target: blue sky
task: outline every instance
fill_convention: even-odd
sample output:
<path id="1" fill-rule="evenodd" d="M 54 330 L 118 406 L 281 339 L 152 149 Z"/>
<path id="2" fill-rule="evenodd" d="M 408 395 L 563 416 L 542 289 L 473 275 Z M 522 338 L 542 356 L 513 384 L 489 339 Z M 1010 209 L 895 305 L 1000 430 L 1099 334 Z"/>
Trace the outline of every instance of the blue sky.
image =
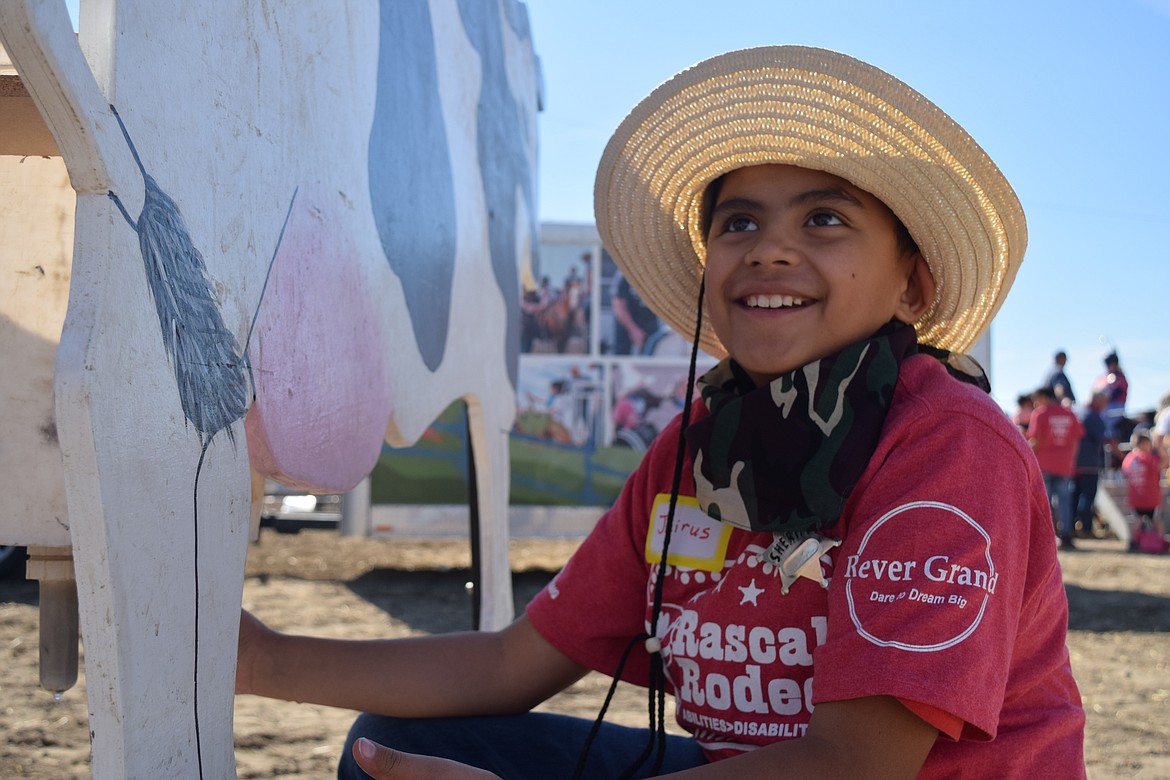
<path id="1" fill-rule="evenodd" d="M 756 0 L 723 3 L 699 0 L 526 0 L 545 82 L 545 110 L 541 117 L 540 206 L 543 221 L 591 222 L 593 174 L 607 138 L 629 109 L 659 83 L 694 62 L 731 49 L 760 45 L 801 44 L 836 49 L 881 66 L 924 93 L 963 125 L 999 164 L 1017 191 L 1028 214 L 1030 241 L 1025 262 L 992 331 L 992 378 L 996 399 L 1009 408 L 1018 392 L 1034 389 L 1058 347 L 1067 350 L 1074 391 L 1084 397 L 1110 345 L 1116 346 L 1131 384 L 1130 409 L 1152 408 L 1170 387 L 1170 202 L 1166 180 L 1170 173 L 1170 0 L 954 0 L 838 0 L 826 3 Z M 75 19 L 77 0 L 67 0 Z"/>
<path id="2" fill-rule="evenodd" d="M 996 399 L 1012 408 L 1016 394 L 1036 387 L 1057 348 L 1066 349 L 1074 391 L 1085 396 L 1112 343 L 1130 380 L 1130 410 L 1151 407 L 1170 389 L 1170 187 L 1170 0 L 990 0 L 979 2 L 837 0 L 825 3 L 755 0 L 716 4 L 708 0 L 526 0 L 547 91 L 541 120 L 540 218 L 551 221 L 592 221 L 592 186 L 596 165 L 608 137 L 627 112 L 659 83 L 692 63 L 727 50 L 760 45 L 802 44 L 839 50 L 884 68 L 924 93 L 964 126 L 997 162 L 1014 186 L 1028 214 L 1030 240 L 1025 262 L 992 330 L 992 380 Z"/>

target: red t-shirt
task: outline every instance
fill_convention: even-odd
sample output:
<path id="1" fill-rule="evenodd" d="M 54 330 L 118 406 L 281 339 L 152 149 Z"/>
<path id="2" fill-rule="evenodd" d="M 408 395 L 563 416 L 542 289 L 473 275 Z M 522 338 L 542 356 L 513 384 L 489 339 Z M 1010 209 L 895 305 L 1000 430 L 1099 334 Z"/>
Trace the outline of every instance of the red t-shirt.
<path id="1" fill-rule="evenodd" d="M 805 733 L 814 703 L 878 695 L 896 696 L 944 732 L 927 758 L 920 777 L 1084 777 L 1083 744 L 1084 715 L 1066 649 L 1067 603 L 1054 550 L 1047 498 L 1035 460 L 1016 429 L 986 394 L 951 379 L 934 359 L 917 355 L 905 361 L 879 445 L 830 536 L 842 542 L 819 560 L 829 587 L 801 577 L 784 596 L 777 571 L 759 558 L 773 538 L 715 522 L 698 509 L 688 460 L 676 512 L 659 628 L 669 687 L 676 700 L 676 718 L 713 760 Z M 679 427 L 677 419 L 656 441 L 616 502 L 565 567 L 528 607 L 528 618 L 544 637 L 577 663 L 612 675 L 630 638 L 648 628 Z M 639 646 L 623 669 L 623 679 L 646 685 L 648 658 Z"/>
<path id="2" fill-rule="evenodd" d="M 1075 462 L 1079 441 L 1084 434 L 1083 425 L 1072 411 L 1057 403 L 1049 403 L 1034 410 L 1031 417 L 1027 433 L 1028 439 L 1034 441 L 1034 451 L 1043 473 L 1059 476 L 1072 477 L 1075 473 Z"/>
<path id="3" fill-rule="evenodd" d="M 1127 501 L 1130 508 L 1146 511 L 1154 510 L 1161 505 L 1162 499 L 1160 480 L 1160 460 L 1156 454 L 1135 449 L 1128 453 L 1123 461 L 1122 468 L 1127 484 Z"/>

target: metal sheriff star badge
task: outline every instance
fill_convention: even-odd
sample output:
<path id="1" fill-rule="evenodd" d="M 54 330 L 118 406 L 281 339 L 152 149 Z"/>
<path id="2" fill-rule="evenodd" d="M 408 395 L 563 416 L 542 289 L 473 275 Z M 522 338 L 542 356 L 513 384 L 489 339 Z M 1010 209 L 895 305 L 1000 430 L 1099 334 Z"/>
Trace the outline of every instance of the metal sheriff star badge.
<path id="1" fill-rule="evenodd" d="M 833 548 L 840 545 L 840 541 L 827 538 L 808 532 L 787 532 L 775 535 L 775 542 L 759 556 L 761 561 L 773 564 L 780 574 L 782 595 L 786 595 L 797 579 L 803 577 L 819 583 L 823 589 L 828 587 L 828 582 L 823 575 L 820 563 L 820 557 Z"/>

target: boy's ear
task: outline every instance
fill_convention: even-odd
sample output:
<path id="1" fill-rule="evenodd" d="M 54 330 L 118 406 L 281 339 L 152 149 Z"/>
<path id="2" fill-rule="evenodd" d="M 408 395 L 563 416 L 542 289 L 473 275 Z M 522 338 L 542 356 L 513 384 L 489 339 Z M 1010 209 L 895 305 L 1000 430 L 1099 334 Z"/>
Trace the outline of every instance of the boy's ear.
<path id="1" fill-rule="evenodd" d="M 929 267 L 920 252 L 915 252 L 910 261 L 913 264 L 907 279 L 906 285 L 895 313 L 897 319 L 908 324 L 915 322 L 929 307 L 935 298 L 936 292 L 935 282 Z"/>

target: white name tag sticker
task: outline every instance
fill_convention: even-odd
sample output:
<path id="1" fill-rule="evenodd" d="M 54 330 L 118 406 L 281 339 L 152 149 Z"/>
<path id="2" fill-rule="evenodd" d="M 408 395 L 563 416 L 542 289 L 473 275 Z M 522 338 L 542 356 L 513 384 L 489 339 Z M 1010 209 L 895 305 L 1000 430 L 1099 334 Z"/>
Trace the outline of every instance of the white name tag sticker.
<path id="1" fill-rule="evenodd" d="M 700 509 L 696 498 L 679 496 L 677 500 L 667 560 L 668 565 L 682 566 L 705 571 L 718 572 L 724 568 L 726 552 L 733 527 L 712 518 Z M 670 494 L 658 494 L 653 504 L 646 543 L 646 560 L 650 563 L 659 563 L 661 559 L 670 499 Z"/>

